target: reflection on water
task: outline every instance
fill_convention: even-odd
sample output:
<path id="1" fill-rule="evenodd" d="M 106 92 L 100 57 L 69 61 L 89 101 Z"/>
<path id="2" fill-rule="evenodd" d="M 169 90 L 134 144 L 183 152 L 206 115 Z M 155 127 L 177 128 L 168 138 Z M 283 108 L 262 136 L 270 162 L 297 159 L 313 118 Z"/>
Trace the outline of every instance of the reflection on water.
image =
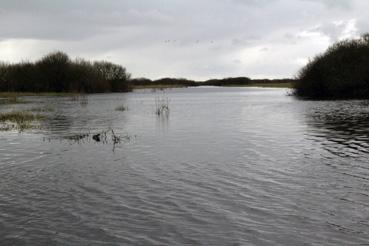
<path id="1" fill-rule="evenodd" d="M 369 241 L 369 202 L 368 109 L 366 101 L 299 101 L 287 95 L 284 89 L 233 88 L 209 88 L 166 89 L 165 95 L 170 101 L 170 114 L 156 115 L 155 98 L 164 95 L 162 91 L 139 90 L 128 94 L 107 94 L 89 95 L 82 98 L 64 97 L 28 97 L 23 99 L 33 103 L 12 105 L 13 110 L 40 107 L 54 108 L 44 113 L 48 116 L 42 124 L 42 128 L 22 133 L 10 131 L 0 134 L 0 239 L 2 245 L 208 245 L 366 245 Z M 113 129 L 115 136 L 136 136 L 133 141 L 124 141 L 120 144 L 101 144 L 108 129 Z M 117 107 L 123 105 L 130 110 L 116 111 Z M 9 110 L 9 105 L 0 105 L 0 110 Z M 73 138 L 84 140 L 78 144 L 73 144 Z M 110 131 L 106 139 L 113 140 Z"/>
<path id="2" fill-rule="evenodd" d="M 323 143 L 324 148 L 334 154 L 341 156 L 358 156 L 369 153 L 369 109 L 367 101 L 336 101 L 334 102 L 314 102 L 312 107 L 309 108 L 307 119 L 308 124 L 313 127 L 311 133 L 314 136 Z"/>

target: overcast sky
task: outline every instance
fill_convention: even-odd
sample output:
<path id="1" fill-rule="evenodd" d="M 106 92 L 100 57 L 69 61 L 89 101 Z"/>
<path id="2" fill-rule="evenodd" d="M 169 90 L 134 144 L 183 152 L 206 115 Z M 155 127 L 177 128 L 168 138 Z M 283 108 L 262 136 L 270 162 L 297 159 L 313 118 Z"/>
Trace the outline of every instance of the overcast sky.
<path id="1" fill-rule="evenodd" d="M 72 58 L 79 57 L 90 59 L 102 59 L 121 64 L 135 77 L 146 77 L 154 79 L 161 77 L 184 77 L 194 79 L 205 79 L 218 77 L 247 76 L 254 78 L 278 78 L 294 76 L 309 58 L 323 51 L 331 44 L 337 40 L 354 37 L 369 31 L 369 0 L 364 0 L 0 0 L 0 60 L 11 62 L 26 60 L 34 60 L 51 51 L 61 50 L 67 52 Z"/>

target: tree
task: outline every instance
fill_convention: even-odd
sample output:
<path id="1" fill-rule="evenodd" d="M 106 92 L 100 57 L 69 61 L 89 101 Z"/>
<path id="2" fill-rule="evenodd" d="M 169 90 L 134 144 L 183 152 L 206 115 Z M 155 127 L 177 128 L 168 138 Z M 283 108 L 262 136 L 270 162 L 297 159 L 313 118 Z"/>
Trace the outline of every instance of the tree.
<path id="1" fill-rule="evenodd" d="M 65 91 L 69 87 L 70 71 L 70 67 L 71 61 L 67 54 L 59 51 L 47 55 L 43 57 L 40 61 L 36 63 L 36 67 L 38 68 L 41 82 L 46 83 L 45 89 L 49 91 L 53 91 L 58 92 Z"/>
<path id="2" fill-rule="evenodd" d="M 128 84 L 127 82 L 130 78 L 130 74 L 125 71 L 127 70 L 123 67 L 106 61 L 102 61 L 100 62 L 96 62 L 95 61 L 94 66 L 99 74 L 104 80 L 108 81 L 111 87 L 111 90 L 114 92 L 126 91 L 128 88 Z"/>
<path id="3" fill-rule="evenodd" d="M 299 81 L 296 85 L 295 93 L 299 96 L 304 97 L 324 99 L 355 98 L 369 98 L 369 34 L 365 34 L 359 39 L 346 40 L 338 42 L 333 45 L 323 54 L 317 56 L 308 63 L 300 72 L 298 76 Z"/>

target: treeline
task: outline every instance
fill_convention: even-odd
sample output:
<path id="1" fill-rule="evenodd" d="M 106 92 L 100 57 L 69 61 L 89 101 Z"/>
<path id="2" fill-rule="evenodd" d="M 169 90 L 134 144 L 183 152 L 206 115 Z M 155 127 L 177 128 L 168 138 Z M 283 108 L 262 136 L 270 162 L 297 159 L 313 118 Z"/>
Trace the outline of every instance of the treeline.
<path id="1" fill-rule="evenodd" d="M 157 80 L 153 80 L 145 78 L 134 78 L 136 79 L 131 79 L 130 82 L 131 86 L 136 87 L 140 87 L 140 86 L 144 87 L 157 86 L 168 87 L 181 86 L 186 87 L 193 86 L 197 86 L 197 82 L 195 81 L 182 78 L 162 78 Z"/>
<path id="2" fill-rule="evenodd" d="M 247 77 L 240 77 L 217 79 L 212 79 L 204 81 L 198 81 L 181 78 L 163 78 L 156 80 L 152 80 L 145 78 L 139 78 L 131 79 L 130 75 L 125 68 L 120 65 L 105 61 L 95 61 L 93 62 L 82 59 L 70 59 L 66 53 L 62 52 L 55 52 L 49 54 L 34 62 L 8 63 L 0 63 L 0 91 L 15 92 L 67 92 L 88 93 L 111 92 L 126 92 L 131 90 L 131 88 L 144 87 L 179 87 L 202 86 L 236 86 L 260 84 L 289 83 L 294 80 L 285 79 L 283 80 L 253 80 Z"/>
<path id="3" fill-rule="evenodd" d="M 131 80 L 130 82 L 133 87 L 141 87 L 139 86 L 146 87 L 144 86 L 151 87 L 149 86 L 156 87 L 170 87 L 179 86 L 183 87 L 196 86 L 233 86 L 252 85 L 275 84 L 294 83 L 297 81 L 293 79 L 251 79 L 247 77 L 233 77 L 235 78 L 212 79 L 204 81 L 200 81 L 190 80 L 182 78 L 164 78 L 156 80 L 152 80 L 145 78 L 136 78 Z"/>
<path id="4" fill-rule="evenodd" d="M 201 85 L 212 86 L 223 86 L 242 85 L 247 85 L 251 84 L 252 79 L 245 77 L 236 77 L 234 78 L 215 79 L 211 79 L 203 82 L 200 82 Z"/>
<path id="5" fill-rule="evenodd" d="M 81 59 L 71 60 L 68 55 L 62 52 L 55 52 L 45 56 L 36 62 L 23 62 L 15 64 L 5 63 L 0 63 L 0 91 L 17 92 L 82 92 L 86 93 L 101 92 L 121 92 L 130 91 L 129 83 L 130 75 L 125 68 L 119 65 L 104 61 L 98 61 L 92 62 Z"/>
<path id="6" fill-rule="evenodd" d="M 330 99 L 369 98 L 369 33 L 358 39 L 348 40 L 337 42 L 324 53 L 315 57 L 301 70 L 298 77 L 299 81 L 296 85 L 295 92 L 297 96 L 318 99 Z"/>

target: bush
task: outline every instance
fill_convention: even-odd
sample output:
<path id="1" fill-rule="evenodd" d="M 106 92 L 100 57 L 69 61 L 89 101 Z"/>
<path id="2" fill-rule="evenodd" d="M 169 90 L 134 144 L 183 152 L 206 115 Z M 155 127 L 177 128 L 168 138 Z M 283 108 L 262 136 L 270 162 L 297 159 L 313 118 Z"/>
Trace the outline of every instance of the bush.
<path id="1" fill-rule="evenodd" d="M 123 92 L 129 90 L 128 81 L 130 76 L 124 67 L 105 61 L 93 63 L 82 59 L 71 60 L 68 55 L 62 52 L 55 52 L 45 56 L 35 63 L 25 62 L 13 64 L 0 63 L 0 91 L 6 91 L 29 92 L 85 92 L 89 93 L 98 92 Z"/>
<path id="2" fill-rule="evenodd" d="M 357 98 L 369 98 L 369 36 L 368 34 L 358 39 L 341 41 L 333 45 L 323 54 L 317 56 L 312 60 L 299 72 L 298 79 L 298 83 L 296 83 L 295 93 L 297 96 L 318 99 L 334 99 Z"/>

